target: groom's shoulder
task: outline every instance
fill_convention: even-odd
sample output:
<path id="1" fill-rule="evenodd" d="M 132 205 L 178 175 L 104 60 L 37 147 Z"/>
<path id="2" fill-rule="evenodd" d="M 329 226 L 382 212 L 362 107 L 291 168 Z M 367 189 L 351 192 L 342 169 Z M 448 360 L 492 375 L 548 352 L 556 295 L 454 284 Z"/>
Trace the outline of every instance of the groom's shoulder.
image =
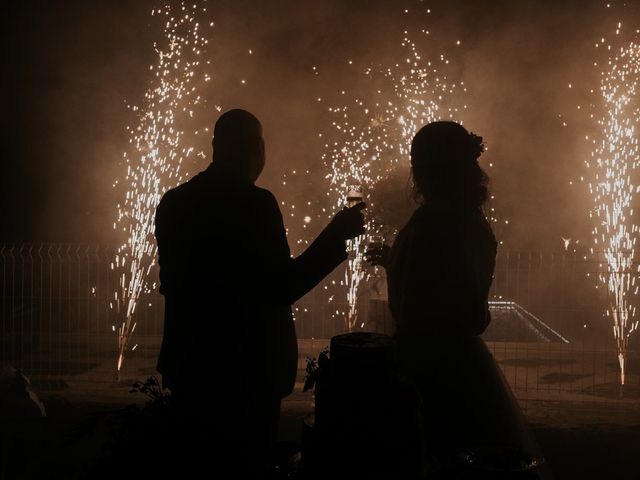
<path id="1" fill-rule="evenodd" d="M 161 201 L 172 201 L 186 195 L 199 189 L 201 181 L 199 173 L 188 180 L 169 189 L 162 195 Z"/>
<path id="2" fill-rule="evenodd" d="M 271 203 L 271 204 L 275 203 L 277 206 L 277 201 L 275 197 L 272 192 L 267 189 L 257 186 L 253 186 L 251 190 L 252 195 L 259 201 L 266 203 Z"/>

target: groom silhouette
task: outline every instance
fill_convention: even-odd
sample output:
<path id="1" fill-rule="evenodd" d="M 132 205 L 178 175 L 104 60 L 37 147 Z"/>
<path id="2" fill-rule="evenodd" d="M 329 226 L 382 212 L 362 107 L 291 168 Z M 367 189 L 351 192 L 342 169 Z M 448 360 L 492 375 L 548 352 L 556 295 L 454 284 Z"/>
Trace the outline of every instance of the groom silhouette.
<path id="1" fill-rule="evenodd" d="M 163 340 L 157 368 L 162 375 L 164 386 L 170 388 L 179 411 L 205 423 L 226 441 L 242 445 L 253 459 L 268 453 L 275 443 L 281 399 L 292 392 L 297 370 L 297 345 L 291 305 L 316 285 L 346 258 L 345 240 L 364 233 L 362 204 L 338 212 L 307 250 L 295 259 L 291 257 L 281 213 L 275 197 L 267 190 L 254 185 L 265 165 L 265 151 L 261 123 L 248 111 L 236 109 L 223 113 L 215 124 L 213 142 L 213 160 L 209 167 L 184 184 L 166 192 L 157 208 L 155 233 L 158 245 L 160 272 L 160 292 L 165 296 L 165 319 Z"/>

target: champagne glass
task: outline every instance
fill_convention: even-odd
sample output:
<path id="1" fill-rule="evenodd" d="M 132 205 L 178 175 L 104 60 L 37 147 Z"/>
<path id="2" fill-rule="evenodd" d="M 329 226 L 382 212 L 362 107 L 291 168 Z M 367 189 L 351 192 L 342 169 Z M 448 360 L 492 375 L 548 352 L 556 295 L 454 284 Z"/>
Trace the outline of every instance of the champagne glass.
<path id="1" fill-rule="evenodd" d="M 347 186 L 347 194 L 346 198 L 347 206 L 350 208 L 362 202 L 364 195 L 364 189 L 362 184 L 351 184 Z"/>
<path id="2" fill-rule="evenodd" d="M 382 250 L 384 245 L 385 239 L 384 235 L 377 233 L 368 236 L 367 250 L 371 250 L 374 251 L 378 250 Z"/>
<path id="3" fill-rule="evenodd" d="M 379 272 L 378 266 L 382 260 L 382 256 L 384 255 L 385 243 L 385 236 L 380 233 L 372 233 L 367 236 L 367 242 L 365 252 L 365 257 L 373 268 L 373 275 L 376 276 Z"/>

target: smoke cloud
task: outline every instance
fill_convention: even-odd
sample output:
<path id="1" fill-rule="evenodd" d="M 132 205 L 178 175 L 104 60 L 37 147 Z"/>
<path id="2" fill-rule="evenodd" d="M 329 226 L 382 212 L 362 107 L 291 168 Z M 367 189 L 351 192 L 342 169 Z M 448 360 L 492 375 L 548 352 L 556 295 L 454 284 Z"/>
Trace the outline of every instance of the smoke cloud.
<path id="1" fill-rule="evenodd" d="M 326 189 L 320 157 L 325 139 L 317 134 L 330 131 L 328 107 L 341 101 L 341 92 L 364 94 L 364 70 L 371 65 L 401 62 L 401 37 L 406 29 L 426 57 L 448 56 L 448 77 L 468 87 L 467 109 L 460 118 L 470 130 L 483 136 L 489 148 L 482 161 L 490 176 L 496 212 L 502 223 L 496 230 L 507 247 L 516 250 L 561 250 L 561 236 L 589 241 L 591 225 L 587 214 L 591 205 L 586 185 L 578 181 L 585 173 L 582 162 L 590 150 L 583 138 L 595 129 L 585 110 L 589 89 L 598 87 L 598 69 L 593 66 L 595 40 L 612 34 L 619 14 L 598 1 L 570 1 L 557 5 L 531 1 L 408 1 L 404 2 L 275 0 L 269 2 L 245 1 L 209 2 L 207 22 L 215 22 L 208 55 L 212 80 L 201 87 L 211 113 L 198 121 L 211 127 L 218 115 L 214 107 L 245 108 L 256 114 L 264 124 L 269 164 L 259 182 L 284 200 L 299 198 L 320 203 Z M 119 195 L 112 182 L 122 176 L 122 154 L 128 147 L 125 126 L 134 121 L 125 103 L 141 105 L 150 77 L 148 67 L 154 60 L 153 41 L 160 39 L 160 26 L 149 17 L 153 2 L 94 2 L 66 1 L 13 6 L 6 16 L 3 42 L 8 58 L 3 124 L 6 146 L 2 170 L 1 241 L 115 242 L 122 240 L 112 229 Z M 407 210 L 407 170 L 393 178 L 394 185 L 381 185 L 390 205 Z M 191 141 L 207 155 L 184 167 L 194 173 L 206 167 L 210 154 L 210 138 L 202 134 Z M 282 180 L 291 170 L 312 172 L 308 178 L 297 176 L 285 186 Z M 287 218 L 292 236 L 299 235 L 300 218 Z"/>

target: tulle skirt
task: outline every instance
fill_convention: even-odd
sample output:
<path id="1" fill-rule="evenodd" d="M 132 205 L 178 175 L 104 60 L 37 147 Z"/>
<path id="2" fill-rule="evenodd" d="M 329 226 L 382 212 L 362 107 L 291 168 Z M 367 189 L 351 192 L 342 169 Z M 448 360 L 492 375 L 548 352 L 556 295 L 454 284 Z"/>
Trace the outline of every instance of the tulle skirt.
<path id="1" fill-rule="evenodd" d="M 445 338 L 425 338 L 419 335 L 398 335 L 398 357 L 401 374 L 414 385 L 422 401 L 421 412 L 426 447 L 439 458 L 450 458 L 466 448 L 493 446 L 501 446 L 521 449 L 532 455 L 541 455 L 540 450 L 526 423 L 520 408 L 502 372 L 482 339 L 477 336 L 464 336 Z"/>

